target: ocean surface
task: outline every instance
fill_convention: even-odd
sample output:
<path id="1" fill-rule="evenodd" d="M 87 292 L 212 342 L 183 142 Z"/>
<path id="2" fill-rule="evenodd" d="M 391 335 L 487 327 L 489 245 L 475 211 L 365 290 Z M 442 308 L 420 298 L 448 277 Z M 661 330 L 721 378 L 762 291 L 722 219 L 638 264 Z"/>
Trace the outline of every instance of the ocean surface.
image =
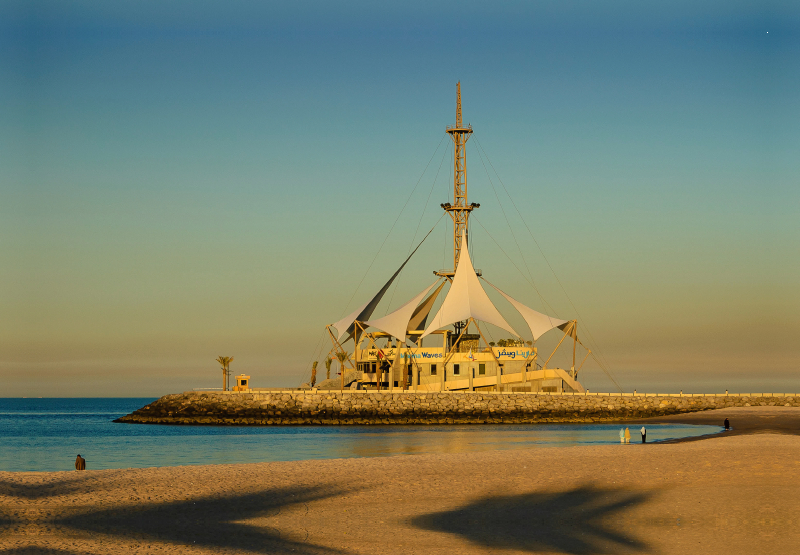
<path id="1" fill-rule="evenodd" d="M 74 470 L 75 455 L 80 454 L 87 460 L 87 469 L 97 469 L 255 462 L 381 456 L 426 453 L 438 453 L 595 444 L 619 444 L 619 425 L 607 424 L 458 425 L 442 426 L 352 426 L 220 427 L 120 424 L 112 421 L 155 400 L 148 398 L 83 398 L 79 399 L 0 399 L 0 471 L 51 471 Z M 648 442 L 717 433 L 722 427 L 662 424 L 648 426 Z M 641 440 L 638 425 L 631 428 L 632 445 L 619 448 L 635 448 Z"/>

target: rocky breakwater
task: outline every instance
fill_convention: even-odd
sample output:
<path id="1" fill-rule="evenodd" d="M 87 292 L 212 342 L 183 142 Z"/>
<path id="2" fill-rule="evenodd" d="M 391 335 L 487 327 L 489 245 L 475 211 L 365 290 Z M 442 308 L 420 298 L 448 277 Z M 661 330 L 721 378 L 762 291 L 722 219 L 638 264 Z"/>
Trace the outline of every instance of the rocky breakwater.
<path id="1" fill-rule="evenodd" d="M 433 393 L 299 390 L 295 391 L 231 392 L 190 392 L 168 395 L 116 421 L 126 423 L 208 425 L 289 425 L 406 424 L 518 423 L 555 422 L 597 422 L 675 414 L 738 406 L 800 406 L 800 396 L 786 394 L 738 395 L 550 394 L 463 392 Z"/>

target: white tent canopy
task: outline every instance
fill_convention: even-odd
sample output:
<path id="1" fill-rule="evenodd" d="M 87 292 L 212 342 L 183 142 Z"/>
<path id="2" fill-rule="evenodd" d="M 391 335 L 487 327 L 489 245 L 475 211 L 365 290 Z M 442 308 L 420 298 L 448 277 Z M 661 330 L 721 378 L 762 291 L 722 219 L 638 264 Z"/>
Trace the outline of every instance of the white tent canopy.
<path id="1" fill-rule="evenodd" d="M 364 305 L 352 313 L 332 325 L 338 331 L 338 341 L 349 331 L 352 335 L 355 331 L 354 321 L 363 321 L 368 320 L 397 276 L 398 276 L 404 267 L 429 235 L 433 229 L 424 237 L 403 263 L 374 297 Z"/>
<path id="2" fill-rule="evenodd" d="M 407 327 L 412 316 L 423 298 L 438 282 L 437 280 L 401 307 L 393 312 L 379 319 L 365 322 L 365 324 L 376 328 L 389 334 L 398 339 L 402 342 L 406 342 Z"/>
<path id="3" fill-rule="evenodd" d="M 424 338 L 431 333 L 448 325 L 471 318 L 492 324 L 506 330 L 519 337 L 518 333 L 508 324 L 491 301 L 482 287 L 473 267 L 468 250 L 465 234 L 462 234 L 461 241 L 462 248 L 457 268 L 449 291 L 438 312 L 420 338 Z"/>
<path id="4" fill-rule="evenodd" d="M 428 317 L 439 294 L 447 283 L 447 280 L 442 280 L 441 284 L 419 305 L 412 315 L 407 327 L 407 333 L 413 331 L 417 331 L 425 328 Z"/>
<path id="5" fill-rule="evenodd" d="M 545 333 L 550 330 L 568 323 L 568 320 L 557 319 L 536 311 L 517 301 L 489 282 L 485 279 L 483 280 L 500 293 L 505 299 L 509 301 L 522 316 L 526 322 L 530 330 L 535 341 Z"/>

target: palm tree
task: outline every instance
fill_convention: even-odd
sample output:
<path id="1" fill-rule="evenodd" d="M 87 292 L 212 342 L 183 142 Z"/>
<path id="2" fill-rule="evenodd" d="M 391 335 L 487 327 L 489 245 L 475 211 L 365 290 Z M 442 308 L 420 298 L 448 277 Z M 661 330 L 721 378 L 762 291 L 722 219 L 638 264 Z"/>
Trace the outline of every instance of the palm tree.
<path id="1" fill-rule="evenodd" d="M 328 355 L 325 360 L 326 372 L 326 379 L 330 380 L 330 372 L 332 361 L 333 359 Z"/>
<path id="2" fill-rule="evenodd" d="M 340 351 L 336 353 L 336 357 L 340 363 L 341 385 L 341 391 L 343 391 L 344 385 L 344 363 L 348 358 L 349 354 L 345 351 Z"/>
<path id="3" fill-rule="evenodd" d="M 312 388 L 313 388 L 316 382 L 316 378 L 318 361 L 314 361 L 312 365 L 312 370 L 310 384 Z"/>
<path id="4" fill-rule="evenodd" d="M 222 367 L 223 375 L 223 391 L 229 390 L 227 385 L 228 381 L 227 379 L 230 374 L 229 368 L 230 364 L 234 359 L 234 357 L 219 356 L 216 360 Z"/>

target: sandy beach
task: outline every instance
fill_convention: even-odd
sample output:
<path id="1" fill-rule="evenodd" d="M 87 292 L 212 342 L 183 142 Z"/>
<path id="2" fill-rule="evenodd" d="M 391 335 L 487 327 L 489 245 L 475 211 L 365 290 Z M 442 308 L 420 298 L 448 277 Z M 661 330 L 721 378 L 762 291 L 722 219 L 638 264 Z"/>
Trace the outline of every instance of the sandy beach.
<path id="1" fill-rule="evenodd" d="M 735 430 L 700 440 L 667 444 L 552 447 L 473 453 L 232 465 L 42 473 L 0 473 L 0 549 L 2 553 L 102 554 L 113 553 L 267 553 L 440 554 L 463 553 L 793 553 L 800 539 L 800 408 L 761 407 L 723 410 L 655 419 L 659 421 L 719 423 L 728 416 Z M 628 424 L 637 442 L 639 424 Z"/>

